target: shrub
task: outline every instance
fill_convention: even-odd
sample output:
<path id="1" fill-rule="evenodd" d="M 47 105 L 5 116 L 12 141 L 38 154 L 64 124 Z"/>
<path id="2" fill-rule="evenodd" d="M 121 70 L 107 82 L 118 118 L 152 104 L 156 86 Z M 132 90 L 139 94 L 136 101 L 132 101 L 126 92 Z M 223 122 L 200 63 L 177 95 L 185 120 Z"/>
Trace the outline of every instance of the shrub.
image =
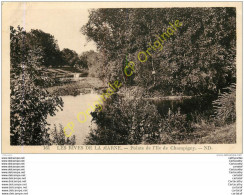
<path id="1" fill-rule="evenodd" d="M 171 113 L 165 116 L 160 116 L 156 107 L 154 104 L 139 98 L 140 99 L 130 99 L 122 98 L 116 95 L 114 97 L 106 102 L 102 111 L 96 111 L 92 113 L 93 119 L 97 125 L 97 127 L 91 131 L 86 140 L 86 144 L 102 145 L 102 144 L 106 145 L 140 144 L 170 144 L 182 142 L 193 138 L 193 129 L 190 121 L 188 121 L 186 115 L 179 112 Z"/>
<path id="2" fill-rule="evenodd" d="M 174 144 L 179 143 L 183 141 L 187 141 L 187 140 L 192 138 L 192 135 L 193 129 L 190 121 L 187 120 L 187 115 L 185 114 L 181 114 L 180 109 L 178 109 L 178 112 L 174 113 L 170 113 L 162 119 L 161 123 L 162 125 L 160 135 L 161 138 L 160 141 L 161 144 Z"/>
<path id="3" fill-rule="evenodd" d="M 60 130 L 57 129 L 56 125 L 54 125 L 54 128 L 50 134 L 51 134 L 51 138 L 50 143 L 52 145 L 75 145 L 76 143 L 74 134 L 71 138 L 65 136 L 63 129 L 63 126 L 61 125 L 59 125 L 60 129 L 59 127 Z"/>
<path id="4" fill-rule="evenodd" d="M 233 84 L 226 88 L 225 87 L 226 92 L 225 92 L 220 95 L 219 96 L 217 100 L 213 101 L 213 103 L 215 110 L 215 114 L 214 118 L 217 125 L 230 124 L 236 121 L 236 86 L 237 85 Z"/>
<path id="5" fill-rule="evenodd" d="M 112 145 L 119 144 L 117 145 L 130 144 L 153 143 L 158 143 L 159 135 L 158 128 L 160 121 L 160 117 L 154 104 L 152 104 L 141 99 L 124 99 L 116 94 L 106 101 L 103 107 L 104 107 L 102 111 L 96 111 L 92 113 L 93 119 L 97 125 L 97 128 L 92 130 L 86 140 L 86 144 L 108 145 Z"/>
<path id="6" fill-rule="evenodd" d="M 50 95 L 47 91 L 37 86 L 36 87 L 27 72 L 25 75 L 16 76 L 12 75 L 10 89 L 11 87 L 10 113 L 11 122 L 10 120 L 10 126 L 11 145 L 39 145 L 48 144 L 49 136 L 47 132 L 48 129 L 46 119 L 48 115 L 55 116 L 55 112 L 62 108 L 63 102 L 61 98 L 54 96 Z"/>

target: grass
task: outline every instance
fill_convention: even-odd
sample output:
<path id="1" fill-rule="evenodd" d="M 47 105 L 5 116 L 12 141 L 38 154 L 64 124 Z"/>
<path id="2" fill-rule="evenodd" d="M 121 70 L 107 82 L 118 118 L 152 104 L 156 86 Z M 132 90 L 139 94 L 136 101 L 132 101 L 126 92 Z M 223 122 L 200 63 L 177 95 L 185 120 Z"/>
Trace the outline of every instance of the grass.
<path id="1" fill-rule="evenodd" d="M 201 121 L 203 122 L 194 123 L 192 126 L 194 130 L 193 132 L 189 134 L 187 139 L 177 142 L 177 144 L 235 144 L 236 142 L 236 123 L 234 123 L 222 126 L 215 126 L 214 122 Z"/>
<path id="2" fill-rule="evenodd" d="M 227 125 L 222 127 L 218 127 L 213 131 L 208 131 L 207 135 L 201 138 L 197 143 L 200 144 L 232 144 L 236 143 L 236 123 L 233 124 L 229 125 Z"/>

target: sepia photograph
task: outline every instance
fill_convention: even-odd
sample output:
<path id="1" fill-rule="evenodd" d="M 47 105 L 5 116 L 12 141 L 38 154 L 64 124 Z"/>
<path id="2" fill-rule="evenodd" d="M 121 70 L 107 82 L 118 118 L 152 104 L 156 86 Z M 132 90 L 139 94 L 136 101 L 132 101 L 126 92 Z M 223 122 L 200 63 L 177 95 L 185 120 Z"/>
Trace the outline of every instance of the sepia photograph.
<path id="1" fill-rule="evenodd" d="M 242 8 L 238 9 L 238 3 L 227 4 L 221 3 L 215 5 L 210 3 L 200 4 L 191 2 L 187 4 L 177 3 L 172 4 L 162 3 L 136 3 L 132 4 L 112 3 L 109 7 L 106 3 L 56 2 L 19 2 L 11 3 L 2 3 L 3 15 L 3 24 L 2 28 L 3 38 L 2 55 L 7 57 L 3 61 L 3 108 L 2 112 L 5 116 L 2 120 L 3 124 L 2 135 L 3 152 L 16 153 L 53 153 L 57 152 L 74 153 L 141 153 L 169 153 L 242 152 L 242 74 L 242 25 L 238 22 L 242 17 Z"/>

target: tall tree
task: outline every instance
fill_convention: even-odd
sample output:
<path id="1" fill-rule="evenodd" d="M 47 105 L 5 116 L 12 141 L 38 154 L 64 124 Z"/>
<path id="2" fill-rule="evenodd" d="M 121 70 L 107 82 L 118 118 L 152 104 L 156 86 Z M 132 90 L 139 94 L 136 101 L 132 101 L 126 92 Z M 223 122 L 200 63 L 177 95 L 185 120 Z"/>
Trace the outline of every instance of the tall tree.
<path id="1" fill-rule="evenodd" d="M 76 65 L 74 64 L 78 64 L 79 59 L 78 54 L 74 51 L 67 48 L 64 48 L 61 52 L 65 65 L 74 66 Z"/>
<path id="2" fill-rule="evenodd" d="M 44 31 L 40 30 L 35 29 L 37 30 L 32 30 L 28 33 L 27 34 L 27 42 L 29 45 L 30 49 L 34 50 L 37 48 L 38 48 L 42 49 L 43 55 L 43 65 L 47 67 L 52 66 L 54 67 L 62 65 L 62 59 L 58 44 L 57 45 L 57 41 L 54 37 L 54 36 L 48 33 L 42 32 Z"/>
<path id="3" fill-rule="evenodd" d="M 149 91 L 160 91 L 165 94 L 187 94 L 194 95 L 206 93 L 215 93 L 234 82 L 236 78 L 235 72 L 236 44 L 236 13 L 235 8 L 175 8 L 153 9 L 103 9 L 91 10 L 88 23 L 82 27 L 82 32 L 97 44 L 98 49 L 104 56 L 108 80 L 115 78 L 119 78 L 129 85 L 135 82 Z M 148 60 L 143 63 L 137 59 L 138 52 L 145 51 L 150 47 L 150 43 L 153 45 L 160 35 L 167 31 L 170 26 L 169 22 L 174 23 L 176 19 L 182 22 L 182 27 L 178 28 L 169 39 L 165 42 L 161 51 L 158 50 L 153 52 L 152 56 L 148 56 Z M 134 61 L 136 65 L 134 75 L 128 78 L 124 73 L 123 70 L 128 61 Z"/>
<path id="4" fill-rule="evenodd" d="M 63 104 L 62 99 L 56 96 L 51 95 L 41 86 L 35 81 L 40 79 L 37 69 L 42 62 L 43 56 L 43 52 L 38 48 L 30 47 L 28 34 L 23 29 L 19 27 L 15 30 L 12 26 L 10 29 L 10 60 L 11 64 L 10 85 L 11 91 L 10 98 L 10 141 L 11 145 L 39 145 L 50 144 L 49 130 L 48 125 L 46 120 L 48 115 L 55 116 L 55 112 L 62 108 Z M 49 81 L 47 77 L 40 78 L 47 82 Z"/>
<path id="5" fill-rule="evenodd" d="M 82 64 L 82 67 L 85 68 L 89 69 L 89 75 L 93 77 L 97 77 L 103 79 L 106 73 L 104 72 L 103 55 L 92 50 L 84 52 L 83 52 L 80 57 L 80 60 Z"/>

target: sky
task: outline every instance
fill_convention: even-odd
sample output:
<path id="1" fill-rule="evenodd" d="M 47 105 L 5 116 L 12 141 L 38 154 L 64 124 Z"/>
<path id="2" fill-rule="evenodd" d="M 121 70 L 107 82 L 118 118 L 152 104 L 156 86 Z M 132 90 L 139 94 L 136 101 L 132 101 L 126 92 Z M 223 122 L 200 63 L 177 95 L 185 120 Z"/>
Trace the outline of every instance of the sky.
<path id="1" fill-rule="evenodd" d="M 94 41 L 87 42 L 86 36 L 81 33 L 80 30 L 83 25 L 87 23 L 88 19 L 88 8 L 77 7 L 73 6 L 58 6 L 54 4 L 49 4 L 44 5 L 27 3 L 20 3 L 12 9 L 10 20 L 10 25 L 16 27 L 19 25 L 24 28 L 27 32 L 33 29 L 39 29 L 54 36 L 58 43 L 61 51 L 64 48 L 68 48 L 74 50 L 79 54 L 85 51 L 93 50 L 96 51 L 96 47 Z"/>

